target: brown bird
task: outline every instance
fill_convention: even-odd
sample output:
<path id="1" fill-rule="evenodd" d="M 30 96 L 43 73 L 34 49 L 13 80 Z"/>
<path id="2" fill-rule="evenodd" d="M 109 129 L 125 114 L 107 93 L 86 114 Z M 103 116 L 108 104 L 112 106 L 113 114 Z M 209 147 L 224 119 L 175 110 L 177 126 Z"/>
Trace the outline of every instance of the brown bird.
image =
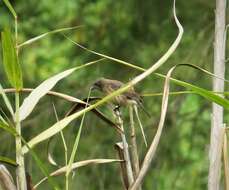
<path id="1" fill-rule="evenodd" d="M 140 120 L 138 115 L 137 106 L 140 106 L 146 114 L 150 117 L 149 113 L 145 110 L 142 103 L 143 103 L 143 101 L 140 95 L 135 91 L 133 87 L 132 87 L 122 94 L 117 96 L 112 99 L 112 103 L 117 106 L 120 107 L 120 106 L 135 105 L 134 108 L 136 114 L 141 130 L 145 144 L 147 147 L 147 143 L 143 128 L 143 127 Z M 117 80 L 113 80 L 104 78 L 101 78 L 94 82 L 91 88 L 92 90 L 95 89 L 96 89 L 102 92 L 106 95 L 108 95 L 118 89 L 124 86 L 124 83 L 121 82 Z"/>
<path id="2" fill-rule="evenodd" d="M 135 104 L 141 107 L 145 113 L 149 116 L 150 116 L 148 112 L 144 109 L 143 104 L 143 100 L 141 96 L 135 91 L 133 87 L 132 87 L 122 94 L 117 96 L 112 99 L 112 103 L 115 105 L 119 107 L 122 106 L 126 106 L 131 104 Z M 104 78 L 101 78 L 94 82 L 92 86 L 92 90 L 96 89 L 100 91 L 106 95 L 108 95 L 118 89 L 124 86 L 124 83 L 120 82 L 122 81 L 108 79 Z"/>

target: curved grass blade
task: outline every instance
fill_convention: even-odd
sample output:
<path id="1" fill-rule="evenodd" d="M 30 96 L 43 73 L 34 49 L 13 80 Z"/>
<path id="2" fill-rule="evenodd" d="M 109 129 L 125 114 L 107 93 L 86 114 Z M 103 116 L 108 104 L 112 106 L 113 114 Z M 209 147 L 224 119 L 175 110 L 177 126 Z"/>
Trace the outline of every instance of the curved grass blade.
<path id="1" fill-rule="evenodd" d="M 35 37 L 24 42 L 18 45 L 17 47 L 20 48 L 26 45 L 28 45 L 41 39 L 49 35 L 58 33 L 70 30 L 76 29 L 84 26 L 80 25 L 80 26 L 76 26 L 72 27 L 62 28 L 51 31 L 45 33 Z"/>
<path id="2" fill-rule="evenodd" d="M 99 61 L 105 60 L 103 59 L 99 59 L 77 67 L 64 71 L 49 78 L 43 82 L 31 92 L 29 96 L 23 101 L 23 103 L 20 108 L 19 116 L 19 120 L 21 121 L 25 119 L 32 111 L 40 99 L 41 98 L 45 95 L 55 86 L 57 82 L 66 77 L 76 70 L 78 70 L 93 64 Z"/>
<path id="3" fill-rule="evenodd" d="M 0 83 L 0 94 L 1 94 L 4 101 L 6 105 L 6 106 L 8 109 L 12 117 L 14 116 L 14 112 L 10 102 L 4 91 L 4 90 L 1 85 Z"/>
<path id="4" fill-rule="evenodd" d="M 16 136 L 17 134 L 17 133 L 14 127 L 10 126 L 9 124 L 2 121 L 0 121 L 0 128 L 1 128 L 6 131 L 10 133 L 11 135 Z"/>
<path id="5" fill-rule="evenodd" d="M 215 93 L 204 89 L 186 82 L 174 79 L 170 77 L 170 81 L 171 80 L 177 84 L 187 88 L 195 92 L 195 93 L 200 95 L 208 100 L 211 100 L 209 101 L 214 102 L 222 106 L 226 109 L 229 110 L 229 100 L 226 99 L 220 96 Z M 197 67 L 193 65 L 187 64 L 179 64 L 170 69 L 173 70 L 171 71 L 175 70 L 175 68 L 182 66 L 186 66 L 194 68 L 204 72 L 204 70 Z M 164 75 L 158 74 L 158 76 L 160 76 L 164 77 Z M 213 74 L 210 75 L 216 77 L 218 77 Z M 223 80 L 227 81 L 228 80 L 222 79 Z"/>
<path id="6" fill-rule="evenodd" d="M 93 159 L 89 160 L 86 160 L 73 163 L 71 169 L 73 170 L 84 166 L 98 164 L 103 164 L 115 162 L 121 162 L 124 160 L 110 159 Z M 60 168 L 57 170 L 51 173 L 50 176 L 57 176 L 65 174 L 67 170 L 67 166 L 63 166 L 65 167 Z M 42 179 L 33 187 L 36 188 L 42 183 L 47 180 L 47 177 L 46 177 Z"/>
<path id="7" fill-rule="evenodd" d="M 11 33 L 9 29 L 7 28 L 5 28 L 3 32 L 1 32 L 2 41 L 3 59 L 3 63 L 6 74 L 9 81 L 11 85 L 19 91 L 23 86 L 22 75 L 22 73 L 20 65 L 18 61 L 18 58 L 16 53 L 16 49 L 13 42 Z"/>
<path id="8" fill-rule="evenodd" d="M 76 70 L 76 68 L 72 68 L 72 69 L 67 70 L 51 77 L 43 82 L 36 88 L 32 91 L 28 97 L 23 101 L 23 103 L 20 108 L 19 113 L 19 120 L 21 121 L 25 119 L 32 111 L 40 99 L 41 98 L 45 95 L 55 86 L 58 81 L 66 77 Z"/>

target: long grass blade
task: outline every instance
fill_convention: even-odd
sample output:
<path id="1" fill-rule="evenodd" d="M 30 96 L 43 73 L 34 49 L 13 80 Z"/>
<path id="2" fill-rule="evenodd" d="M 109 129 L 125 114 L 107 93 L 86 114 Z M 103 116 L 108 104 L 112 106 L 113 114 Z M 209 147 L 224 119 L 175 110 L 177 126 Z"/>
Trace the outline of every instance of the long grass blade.
<path id="1" fill-rule="evenodd" d="M 14 116 L 14 112 L 11 104 L 7 96 L 4 91 L 4 90 L 1 85 L 0 83 L 0 94 L 1 94 L 5 104 L 10 113 L 12 117 Z"/>
<path id="2" fill-rule="evenodd" d="M 4 68 L 8 79 L 11 85 L 18 90 L 19 90 L 23 87 L 22 74 L 21 68 L 19 63 L 18 60 L 18 59 L 15 46 L 14 45 L 11 33 L 9 29 L 7 28 L 5 28 L 3 32 L 1 32 L 2 41 L 3 59 Z"/>
<path id="3" fill-rule="evenodd" d="M 76 70 L 76 68 L 72 68 L 72 69 L 67 70 L 51 77 L 43 82 L 31 92 L 29 96 L 24 100 L 22 106 L 21 104 L 19 115 L 20 113 L 19 120 L 21 121 L 25 119 L 32 111 L 40 99 L 41 98 L 45 95 L 55 86 L 57 82 L 66 77 Z"/>
<path id="4" fill-rule="evenodd" d="M 47 32 L 38 36 L 34 37 L 33 38 L 26 41 L 18 45 L 17 47 L 20 48 L 27 45 L 31 44 L 49 35 L 58 33 L 70 30 L 77 29 L 83 27 L 83 25 L 79 25 L 81 26 L 76 26 L 72 27 L 62 28 Z"/>
<path id="5" fill-rule="evenodd" d="M 92 160 L 87 160 L 76 162 L 72 164 L 71 170 L 74 170 L 81 167 L 90 165 L 99 164 L 103 164 L 115 162 L 121 162 L 124 160 L 110 159 L 90 159 Z M 50 176 L 57 176 L 65 174 L 67 170 L 67 166 L 63 166 L 65 167 L 60 168 L 57 170 L 51 173 Z M 47 177 L 46 177 L 42 179 L 33 187 L 36 188 L 42 183 L 47 180 Z"/>

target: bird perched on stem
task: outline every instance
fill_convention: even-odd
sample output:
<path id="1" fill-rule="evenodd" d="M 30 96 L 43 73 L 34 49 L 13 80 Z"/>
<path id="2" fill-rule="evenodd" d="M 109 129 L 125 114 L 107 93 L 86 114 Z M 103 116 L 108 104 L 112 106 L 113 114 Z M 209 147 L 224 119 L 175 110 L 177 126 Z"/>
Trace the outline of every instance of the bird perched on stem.
<path id="1" fill-rule="evenodd" d="M 140 120 L 138 115 L 137 106 L 138 106 L 150 117 L 149 113 L 144 109 L 143 105 L 143 101 L 140 95 L 135 91 L 133 87 L 131 87 L 125 92 L 119 95 L 114 97 L 111 102 L 115 105 L 119 107 L 122 106 L 126 106 L 131 105 L 133 106 L 140 126 L 144 141 L 147 147 L 147 143 L 143 128 L 143 127 Z M 106 95 L 108 95 L 112 93 L 125 85 L 121 82 L 117 80 L 113 80 L 104 78 L 101 78 L 96 81 L 93 84 L 91 88 L 92 90 L 96 89 L 102 92 Z"/>
<path id="2" fill-rule="evenodd" d="M 125 92 L 124 93 L 117 96 L 112 99 L 112 103 L 117 106 L 119 107 L 122 106 L 127 106 L 131 104 L 134 104 L 142 108 L 145 113 L 149 116 L 150 116 L 148 112 L 144 109 L 143 105 L 143 101 L 140 95 L 135 91 L 133 87 L 132 87 Z M 124 83 L 120 82 L 122 81 L 108 79 L 104 78 L 101 78 L 99 79 L 93 83 L 92 88 L 92 90 L 96 89 L 100 91 L 106 95 L 108 95 L 115 91 L 124 86 Z"/>

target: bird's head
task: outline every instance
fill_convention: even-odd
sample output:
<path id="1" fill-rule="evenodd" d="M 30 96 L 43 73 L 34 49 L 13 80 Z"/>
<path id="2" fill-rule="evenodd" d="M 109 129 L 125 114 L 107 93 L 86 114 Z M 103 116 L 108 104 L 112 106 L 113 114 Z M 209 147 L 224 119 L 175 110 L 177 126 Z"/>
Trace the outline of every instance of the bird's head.
<path id="1" fill-rule="evenodd" d="M 92 84 L 91 89 L 92 90 L 97 90 L 101 91 L 102 89 L 103 82 L 104 78 L 101 78 L 97 80 Z"/>

